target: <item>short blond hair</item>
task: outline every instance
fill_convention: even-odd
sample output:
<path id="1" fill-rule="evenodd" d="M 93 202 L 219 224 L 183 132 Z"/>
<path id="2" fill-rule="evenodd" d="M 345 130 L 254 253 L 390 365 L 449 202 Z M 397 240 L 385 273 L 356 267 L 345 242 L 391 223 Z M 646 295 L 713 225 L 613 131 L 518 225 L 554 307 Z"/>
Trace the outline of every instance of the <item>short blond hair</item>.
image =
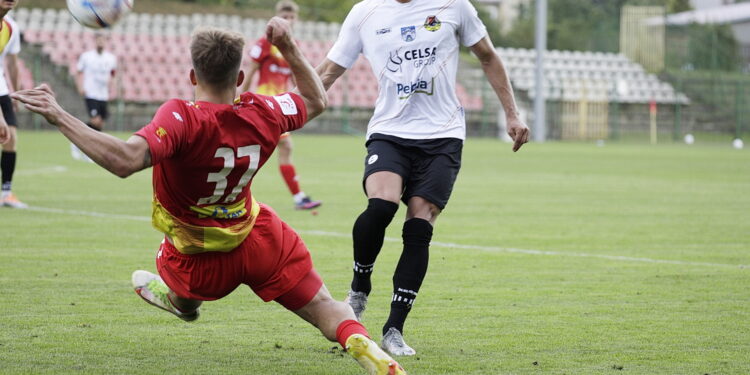
<path id="1" fill-rule="evenodd" d="M 199 27 L 193 32 L 190 47 L 191 57 L 196 76 L 202 83 L 215 88 L 222 88 L 235 85 L 239 73 L 245 42 L 244 36 L 237 32 L 208 27 Z"/>
<path id="2" fill-rule="evenodd" d="M 282 0 L 278 2 L 277 3 L 275 7 L 276 14 L 278 14 L 282 12 L 292 12 L 296 14 L 299 12 L 299 7 L 294 1 L 288 0 Z"/>

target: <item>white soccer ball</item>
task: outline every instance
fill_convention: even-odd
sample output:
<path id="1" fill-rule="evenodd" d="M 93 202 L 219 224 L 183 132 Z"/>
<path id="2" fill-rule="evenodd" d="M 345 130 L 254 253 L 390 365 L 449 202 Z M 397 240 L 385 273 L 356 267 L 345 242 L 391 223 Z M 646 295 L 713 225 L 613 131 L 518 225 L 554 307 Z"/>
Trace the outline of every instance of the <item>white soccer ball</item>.
<path id="1" fill-rule="evenodd" d="M 688 145 L 690 145 L 694 144 L 695 140 L 694 136 L 691 134 L 686 134 L 684 138 L 684 142 Z"/>
<path id="2" fill-rule="evenodd" d="M 107 28 L 111 27 L 124 17 L 128 12 L 132 10 L 134 0 L 67 0 L 67 6 L 72 16 L 83 26 L 95 29 Z"/>
<path id="3" fill-rule="evenodd" d="M 742 139 L 736 138 L 738 139 L 734 139 L 733 143 L 733 147 L 738 150 L 743 148 L 744 147 L 744 143 L 743 143 Z"/>

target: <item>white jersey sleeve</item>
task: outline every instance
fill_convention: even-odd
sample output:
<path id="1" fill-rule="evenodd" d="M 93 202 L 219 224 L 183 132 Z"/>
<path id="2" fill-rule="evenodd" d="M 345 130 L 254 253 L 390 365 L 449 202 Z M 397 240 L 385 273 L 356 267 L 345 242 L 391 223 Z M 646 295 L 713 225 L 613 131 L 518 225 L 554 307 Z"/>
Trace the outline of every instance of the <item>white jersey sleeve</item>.
<path id="1" fill-rule="evenodd" d="M 458 6 L 461 17 L 461 23 L 458 31 L 460 38 L 461 44 L 466 47 L 471 47 L 483 39 L 487 34 L 486 28 L 485 26 L 478 16 L 478 13 L 474 6 L 467 0 L 459 0 L 459 6 Z"/>
<path id="2" fill-rule="evenodd" d="M 86 57 L 88 53 L 89 52 L 83 52 L 85 53 L 81 54 L 78 60 L 77 65 L 77 71 L 79 72 L 83 72 L 85 68 L 86 62 Z"/>
<path id="3" fill-rule="evenodd" d="M 21 50 L 20 34 L 20 30 L 16 23 L 12 21 L 13 29 L 14 29 L 10 39 L 6 47 L 8 54 L 17 55 Z"/>
<path id="4" fill-rule="evenodd" d="M 362 50 L 362 40 L 360 34 L 360 29 L 362 21 L 361 8 L 359 3 L 352 8 L 342 25 L 338 38 L 326 57 L 337 64 L 348 69 L 354 64 Z"/>

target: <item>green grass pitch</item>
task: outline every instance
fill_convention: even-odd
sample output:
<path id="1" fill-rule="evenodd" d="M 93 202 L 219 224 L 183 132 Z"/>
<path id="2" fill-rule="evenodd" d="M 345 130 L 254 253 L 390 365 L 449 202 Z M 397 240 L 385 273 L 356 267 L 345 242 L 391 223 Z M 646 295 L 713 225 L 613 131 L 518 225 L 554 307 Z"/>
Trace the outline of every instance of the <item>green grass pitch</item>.
<path id="1" fill-rule="evenodd" d="M 417 356 L 400 360 L 410 374 L 750 374 L 750 152 L 725 145 L 605 145 L 562 143 L 530 144 L 514 155 L 509 144 L 472 138 L 466 142 L 462 169 L 450 204 L 437 222 L 427 278 L 405 329 L 407 341 L 419 351 Z M 300 319 L 273 303 L 264 304 L 244 286 L 223 300 L 204 304 L 202 318 L 188 324 L 141 301 L 130 289 L 130 273 L 136 269 L 155 270 L 154 257 L 161 236 L 150 227 L 150 170 L 122 181 L 94 165 L 71 160 L 68 142 L 57 132 L 21 132 L 14 191 L 35 210 L 0 210 L 0 374 L 361 374 L 359 367 Z M 252 192 L 301 233 L 312 253 L 316 266 L 336 298 L 343 298 L 351 275 L 351 224 L 367 203 L 360 185 L 364 153 L 362 137 L 296 135 L 294 157 L 304 190 L 325 203 L 317 216 L 294 210 L 273 158 L 255 179 Z M 400 223 L 406 209 L 401 205 L 374 273 L 374 289 L 364 322 L 377 340 L 388 309 L 392 273 L 400 251 Z"/>

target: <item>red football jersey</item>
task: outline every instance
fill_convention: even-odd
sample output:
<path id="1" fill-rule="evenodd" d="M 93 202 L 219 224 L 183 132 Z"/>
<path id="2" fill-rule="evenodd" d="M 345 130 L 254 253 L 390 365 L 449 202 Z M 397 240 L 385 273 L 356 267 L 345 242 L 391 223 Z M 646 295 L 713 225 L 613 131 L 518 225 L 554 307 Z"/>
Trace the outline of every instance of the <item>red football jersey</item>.
<path id="1" fill-rule="evenodd" d="M 250 192 L 252 179 L 258 169 L 264 165 L 274 150 L 282 133 L 301 128 L 308 118 L 303 99 L 292 92 L 272 97 L 249 93 L 243 93 L 234 105 L 199 102 L 193 103 L 175 99 L 168 101 L 159 108 L 151 123 L 135 133 L 147 140 L 152 157 L 154 198 L 153 224 L 159 230 L 167 234 L 179 251 L 189 254 L 210 251 L 230 251 L 242 242 L 251 229 L 259 209 Z"/>
<path id="2" fill-rule="evenodd" d="M 278 48 L 274 46 L 264 37 L 257 41 L 255 45 L 251 48 L 250 54 L 253 61 L 259 64 L 259 76 L 257 92 L 264 95 L 275 95 L 287 90 L 287 84 L 292 74 L 289 64 L 284 58 Z"/>

